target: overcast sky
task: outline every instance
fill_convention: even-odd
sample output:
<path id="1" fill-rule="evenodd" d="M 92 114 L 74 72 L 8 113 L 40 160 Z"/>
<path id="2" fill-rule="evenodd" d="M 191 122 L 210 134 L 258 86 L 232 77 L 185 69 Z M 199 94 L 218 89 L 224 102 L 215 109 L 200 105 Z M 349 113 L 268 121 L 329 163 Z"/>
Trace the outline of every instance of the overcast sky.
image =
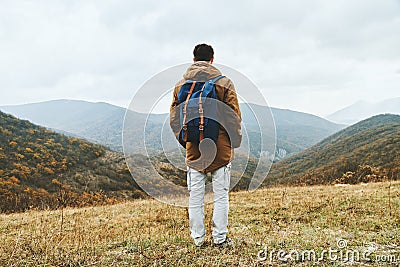
<path id="1" fill-rule="evenodd" d="M 400 0 L 354 0 L 232 1 L 175 1 L 90 0 L 26 1 L 1 1 L 0 19 L 0 105 L 17 104 L 63 98 L 103 101 L 126 107 L 136 90 L 153 75 L 171 66 L 191 61 L 193 45 L 205 41 L 215 48 L 215 61 L 233 68 L 248 76 L 262 91 L 271 106 L 302 111 L 324 116 L 359 100 L 376 101 L 400 96 Z"/>

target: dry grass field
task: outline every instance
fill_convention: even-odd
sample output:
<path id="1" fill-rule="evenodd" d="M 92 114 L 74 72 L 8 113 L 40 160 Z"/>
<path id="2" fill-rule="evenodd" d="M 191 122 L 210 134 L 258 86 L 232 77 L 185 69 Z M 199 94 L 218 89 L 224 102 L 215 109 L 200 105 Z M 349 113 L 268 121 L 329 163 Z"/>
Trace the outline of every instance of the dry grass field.
<path id="1" fill-rule="evenodd" d="M 193 245 L 189 236 L 187 213 L 186 209 L 171 206 L 152 200 L 140 200 L 115 205 L 73 209 L 60 210 L 48 211 L 30 211 L 18 214 L 0 215 L 0 266 L 271 266 L 398 266 L 400 259 L 400 182 L 386 182 L 343 186 L 279 187 L 258 190 L 252 193 L 246 192 L 231 193 L 230 226 L 230 236 L 235 242 L 233 249 L 222 249 L 212 246 L 210 236 L 206 247 L 198 248 Z M 323 255 L 323 259 L 301 258 L 295 261 L 282 254 L 279 260 L 277 250 L 289 251 L 295 250 L 301 253 L 307 250 L 314 250 L 317 256 Z M 349 250 L 365 253 L 370 262 L 360 255 L 360 259 L 347 260 L 342 254 Z M 206 221 L 208 233 L 210 234 L 212 205 L 206 205 Z M 338 244 L 344 247 L 329 257 L 322 251 L 332 249 L 339 250 Z"/>

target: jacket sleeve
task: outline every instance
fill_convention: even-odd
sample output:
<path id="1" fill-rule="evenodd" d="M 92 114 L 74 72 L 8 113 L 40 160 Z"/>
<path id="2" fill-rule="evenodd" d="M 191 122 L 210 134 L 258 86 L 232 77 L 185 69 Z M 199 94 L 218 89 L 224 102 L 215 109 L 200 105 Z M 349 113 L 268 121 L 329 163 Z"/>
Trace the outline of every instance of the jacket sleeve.
<path id="1" fill-rule="evenodd" d="M 231 142 L 233 148 L 239 148 L 241 143 L 242 138 L 241 127 L 241 113 L 236 92 L 233 84 L 230 80 L 225 89 L 223 102 L 230 107 L 231 111 L 224 115 L 225 116 L 224 121 L 226 130 L 228 131 Z"/>
<path id="2" fill-rule="evenodd" d="M 185 142 L 182 141 L 181 142 L 179 137 L 181 129 L 180 128 L 180 115 L 178 101 L 178 89 L 176 86 L 173 93 L 173 97 L 172 102 L 170 108 L 170 126 L 176 138 L 183 147 L 186 148 L 186 146 Z"/>

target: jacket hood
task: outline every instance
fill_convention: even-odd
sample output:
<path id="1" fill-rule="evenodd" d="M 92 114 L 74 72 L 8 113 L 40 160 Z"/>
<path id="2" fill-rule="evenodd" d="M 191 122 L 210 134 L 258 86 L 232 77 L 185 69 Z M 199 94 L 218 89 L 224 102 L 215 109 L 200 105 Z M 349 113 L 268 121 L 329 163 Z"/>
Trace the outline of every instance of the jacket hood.
<path id="1" fill-rule="evenodd" d="M 205 61 L 198 61 L 191 65 L 183 76 L 184 79 L 187 80 L 204 81 L 209 80 L 218 76 L 222 73 L 215 67 L 209 63 Z"/>

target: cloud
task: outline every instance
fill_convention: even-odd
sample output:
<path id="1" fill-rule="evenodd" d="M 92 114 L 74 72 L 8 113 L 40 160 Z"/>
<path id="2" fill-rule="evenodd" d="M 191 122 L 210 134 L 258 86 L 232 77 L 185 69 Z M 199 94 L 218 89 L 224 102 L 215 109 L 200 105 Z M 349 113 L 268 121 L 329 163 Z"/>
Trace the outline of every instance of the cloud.
<path id="1" fill-rule="evenodd" d="M 300 1 L 235 1 L 228 2 L 206 0 L 201 2 L 174 1 L 74 1 L 5 1 L 0 12 L 0 105 L 39 101 L 57 98 L 76 98 L 97 101 L 104 101 L 126 106 L 136 89 L 154 74 L 170 66 L 190 61 L 193 46 L 200 42 L 209 42 L 215 47 L 217 62 L 233 67 L 247 75 L 261 88 L 271 106 L 288 107 L 298 110 L 324 115 L 361 99 L 370 100 L 396 97 L 400 82 L 399 70 L 400 60 L 400 1 L 339 0 L 335 1 L 310 0 Z"/>

